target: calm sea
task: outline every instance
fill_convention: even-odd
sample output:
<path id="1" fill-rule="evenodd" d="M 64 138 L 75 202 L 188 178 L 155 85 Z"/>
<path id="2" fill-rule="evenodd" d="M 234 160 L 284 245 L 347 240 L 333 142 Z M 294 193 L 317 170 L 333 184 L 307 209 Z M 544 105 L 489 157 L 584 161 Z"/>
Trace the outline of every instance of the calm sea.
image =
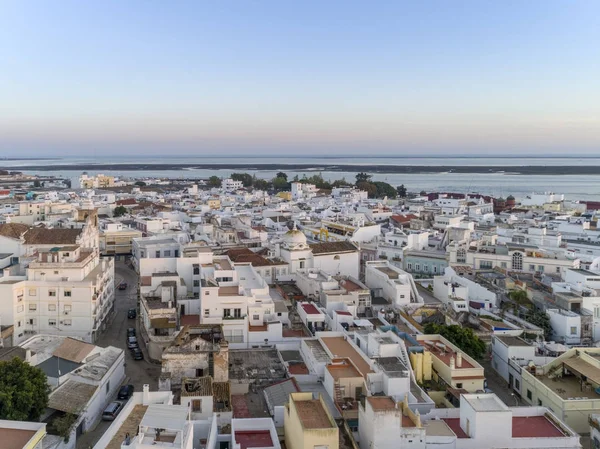
<path id="1" fill-rule="evenodd" d="M 175 157 L 163 158 L 134 156 L 115 159 L 114 157 L 72 158 L 43 161 L 45 165 L 68 164 L 73 165 L 95 163 L 127 164 L 136 163 L 152 164 L 171 163 L 198 165 L 205 163 L 234 163 L 238 164 L 279 163 L 290 178 L 298 174 L 301 178 L 307 171 L 298 172 L 284 169 L 287 164 L 314 164 L 312 171 L 321 173 L 323 177 L 329 180 L 341 179 L 354 180 L 357 171 L 339 172 L 321 171 L 320 166 L 334 164 L 357 165 L 370 164 L 383 165 L 472 166 L 578 166 L 600 165 L 600 157 L 552 157 L 548 158 L 536 157 L 507 157 L 503 158 L 471 157 L 323 157 L 283 157 Z M 533 193 L 551 191 L 565 194 L 569 199 L 600 200 L 600 176 L 588 175 L 543 175 L 527 176 L 500 173 L 494 174 L 486 173 L 476 174 L 440 173 L 438 174 L 375 174 L 372 179 L 389 182 L 394 185 L 404 184 L 410 191 L 448 191 L 466 193 L 479 193 L 505 197 L 511 194 L 520 197 Z M 184 170 L 100 171 L 104 174 L 130 178 L 155 177 L 184 178 L 206 178 L 215 174 L 222 177 L 230 176 L 232 170 L 210 170 L 190 168 Z M 76 169 L 54 172 L 38 172 L 42 175 L 52 174 L 61 177 L 71 178 L 75 184 L 81 170 Z M 38 164 L 39 161 L 2 161 L 2 166 L 15 167 Z M 259 177 L 269 179 L 275 176 L 276 171 L 244 170 Z"/>

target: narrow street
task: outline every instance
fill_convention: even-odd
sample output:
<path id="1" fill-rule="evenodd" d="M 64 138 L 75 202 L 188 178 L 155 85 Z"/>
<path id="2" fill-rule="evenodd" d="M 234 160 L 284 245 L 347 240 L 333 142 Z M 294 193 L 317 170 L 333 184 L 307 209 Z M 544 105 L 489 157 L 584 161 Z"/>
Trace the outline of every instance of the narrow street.
<path id="1" fill-rule="evenodd" d="M 151 392 L 156 390 L 161 369 L 160 365 L 149 363 L 143 341 L 139 336 L 139 320 L 127 319 L 127 311 L 131 308 L 136 308 L 137 297 L 138 275 L 122 261 L 115 261 L 115 312 L 108 327 L 95 344 L 102 347 L 113 346 L 125 350 L 125 366 L 126 378 L 125 383 L 134 385 L 135 392 L 141 392 L 144 384 L 149 384 Z M 111 423 L 106 421 L 99 421 L 95 429 L 80 436 L 77 440 L 77 449 L 88 449 L 94 445 L 108 428 Z M 135 326 L 140 344 L 146 358 L 142 361 L 135 361 L 126 345 L 127 328 Z M 118 290 L 118 285 L 123 281 L 127 282 L 128 286 L 126 290 Z"/>

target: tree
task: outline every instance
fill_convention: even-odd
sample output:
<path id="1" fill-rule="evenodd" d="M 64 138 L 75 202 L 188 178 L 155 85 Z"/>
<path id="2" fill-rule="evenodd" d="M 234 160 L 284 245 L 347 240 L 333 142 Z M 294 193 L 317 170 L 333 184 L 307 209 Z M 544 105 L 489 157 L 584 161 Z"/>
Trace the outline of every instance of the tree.
<path id="1" fill-rule="evenodd" d="M 208 185 L 211 187 L 221 187 L 221 183 L 222 183 L 221 179 L 217 176 L 213 175 L 208 180 Z"/>
<path id="2" fill-rule="evenodd" d="M 377 194 L 377 189 L 375 185 L 374 184 L 367 181 L 361 181 L 356 184 L 356 187 L 360 190 L 365 191 L 368 193 L 368 197 L 371 198 L 375 198 Z"/>
<path id="3" fill-rule="evenodd" d="M 287 182 L 288 177 L 286 173 L 282 172 L 279 172 L 276 174 L 276 178 L 284 178 Z"/>
<path id="4" fill-rule="evenodd" d="M 278 191 L 282 191 L 287 189 L 289 185 L 286 178 L 282 177 L 277 177 L 272 180 L 273 187 L 274 189 Z"/>
<path id="5" fill-rule="evenodd" d="M 537 326 L 544 330 L 544 337 L 547 341 L 549 339 L 552 333 L 552 328 L 550 322 L 550 318 L 547 313 L 535 310 L 531 310 L 525 317 L 525 320 L 532 324 Z"/>
<path id="6" fill-rule="evenodd" d="M 33 184 L 34 187 L 36 188 L 40 188 L 41 186 L 41 182 L 39 180 L 35 180 Z"/>
<path id="7" fill-rule="evenodd" d="M 358 186 L 359 183 L 364 182 L 370 182 L 372 175 L 370 175 L 364 172 L 361 172 L 356 175 L 356 185 Z"/>
<path id="8" fill-rule="evenodd" d="M 126 207 L 122 206 L 124 205 L 120 205 L 116 207 L 113 212 L 113 217 L 120 217 L 124 215 L 128 212 Z"/>
<path id="9" fill-rule="evenodd" d="M 478 359 L 482 358 L 486 351 L 486 344 L 476 335 L 475 335 L 472 329 L 456 325 L 441 325 L 433 323 L 427 323 L 424 328 L 424 334 L 439 334 L 448 340 L 462 350 L 471 357 Z"/>
<path id="10" fill-rule="evenodd" d="M 527 293 L 523 290 L 514 290 L 509 293 L 509 298 L 520 305 L 531 306 L 532 304 L 528 297 Z"/>
<path id="11" fill-rule="evenodd" d="M 377 181 L 371 184 L 374 184 L 376 188 L 376 197 L 379 198 L 387 197 L 390 198 L 396 198 L 397 194 L 397 190 L 391 185 L 385 182 Z"/>
<path id="12" fill-rule="evenodd" d="M 136 181 L 134 185 L 141 187 L 145 187 L 147 184 L 145 182 L 141 181 Z"/>
<path id="13" fill-rule="evenodd" d="M 240 181 L 243 183 L 244 187 L 249 187 L 253 185 L 253 178 L 250 174 L 246 173 L 232 173 L 231 175 L 231 179 L 235 181 Z"/>
<path id="14" fill-rule="evenodd" d="M 76 421 L 78 416 L 74 414 L 67 413 L 62 416 L 58 417 L 53 420 L 52 425 L 57 434 L 62 437 L 65 443 L 69 442 L 71 431 Z"/>
<path id="15" fill-rule="evenodd" d="M 9 361 L 0 361 L 0 419 L 23 421 L 37 421 L 45 410 L 47 406 L 48 402 L 49 387 L 45 373 L 40 369 L 29 364 L 16 357 Z"/>
<path id="16" fill-rule="evenodd" d="M 407 195 L 407 190 L 404 185 L 404 184 L 401 185 L 397 187 L 398 196 L 402 198 L 405 198 Z"/>
<path id="17" fill-rule="evenodd" d="M 270 185 L 269 181 L 262 179 L 258 178 L 253 181 L 253 186 L 255 189 L 262 190 L 268 190 L 270 186 Z"/>

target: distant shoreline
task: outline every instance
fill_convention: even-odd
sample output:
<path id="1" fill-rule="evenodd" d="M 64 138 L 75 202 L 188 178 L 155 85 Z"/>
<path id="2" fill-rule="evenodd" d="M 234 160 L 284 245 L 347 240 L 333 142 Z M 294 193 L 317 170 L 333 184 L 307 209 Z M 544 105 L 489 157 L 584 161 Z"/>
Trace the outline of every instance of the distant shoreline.
<path id="1" fill-rule="evenodd" d="M 445 174 L 449 173 L 470 174 L 497 174 L 530 175 L 600 175 L 600 166 L 457 166 L 431 166 L 363 164 L 359 165 L 337 164 L 309 164 L 261 163 L 255 164 L 229 163 L 185 164 L 181 163 L 163 164 L 157 163 L 151 164 L 137 163 L 115 164 L 105 163 L 91 164 L 37 165 L 32 165 L 13 167 L 0 167 L 0 169 L 12 171 L 95 171 L 184 171 L 196 169 L 213 170 L 266 171 L 291 171 L 313 173 L 322 171 L 333 172 L 362 172 L 382 174 Z"/>

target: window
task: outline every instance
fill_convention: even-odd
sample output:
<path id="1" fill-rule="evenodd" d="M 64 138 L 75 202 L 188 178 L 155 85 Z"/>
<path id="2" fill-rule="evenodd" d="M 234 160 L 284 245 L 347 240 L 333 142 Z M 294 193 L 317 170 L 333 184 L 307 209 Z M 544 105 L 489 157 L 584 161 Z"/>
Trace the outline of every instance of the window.
<path id="1" fill-rule="evenodd" d="M 485 260 L 480 262 L 480 268 L 483 269 L 492 269 L 493 266 L 492 261 L 485 261 Z"/>
<path id="2" fill-rule="evenodd" d="M 420 271 L 420 264 L 415 264 L 415 271 L 418 272 Z"/>
<path id="3" fill-rule="evenodd" d="M 299 264 L 299 268 L 302 269 L 305 267 L 305 261 L 300 261 Z"/>
<path id="4" fill-rule="evenodd" d="M 65 252 L 64 255 L 64 257 L 69 257 L 70 255 L 70 253 L 69 252 Z"/>
<path id="5" fill-rule="evenodd" d="M 228 308 L 223 310 L 223 316 L 226 317 L 231 317 L 231 309 Z"/>
<path id="6" fill-rule="evenodd" d="M 461 248 L 457 250 L 457 263 L 466 263 L 466 250 L 463 248 Z"/>
<path id="7" fill-rule="evenodd" d="M 155 256 L 156 258 L 160 258 L 161 257 L 160 252 L 161 251 L 155 251 Z"/>
<path id="8" fill-rule="evenodd" d="M 260 315 L 256 314 L 253 314 L 253 319 L 254 321 L 258 321 L 260 319 Z"/>
<path id="9" fill-rule="evenodd" d="M 198 266 L 194 266 L 193 270 L 193 274 L 195 275 L 199 275 L 200 274 L 200 270 Z"/>
<path id="10" fill-rule="evenodd" d="M 33 319 L 29 319 L 27 322 L 27 324 L 31 325 L 35 325 L 35 319 L 31 318 Z"/>
<path id="11" fill-rule="evenodd" d="M 408 263 L 407 265 L 407 269 L 410 271 L 412 271 L 412 263 Z"/>
<path id="12" fill-rule="evenodd" d="M 193 280 L 193 286 L 195 287 L 199 287 L 200 285 L 200 281 L 198 280 Z"/>
<path id="13" fill-rule="evenodd" d="M 500 264 L 501 268 L 502 268 L 506 269 L 507 267 L 507 263 L 505 262 L 501 262 L 501 266 Z"/>
<path id="14" fill-rule="evenodd" d="M 58 275 L 59 273 L 59 271 L 54 271 L 54 275 Z"/>
<path id="15" fill-rule="evenodd" d="M 32 311 L 36 311 L 37 309 L 37 305 L 35 304 L 29 304 L 29 310 Z"/>
<path id="16" fill-rule="evenodd" d="M 56 304 L 48 304 L 48 311 L 56 311 Z"/>
<path id="17" fill-rule="evenodd" d="M 427 265 L 426 264 L 423 268 L 425 273 L 428 273 L 429 271 L 429 266 Z"/>
<path id="18" fill-rule="evenodd" d="M 29 296 L 36 296 L 37 292 L 38 291 L 34 288 L 30 288 L 32 289 L 29 289 Z"/>
<path id="19" fill-rule="evenodd" d="M 192 411 L 201 413 L 202 411 L 202 400 L 200 399 L 193 399 L 191 402 Z"/>
<path id="20" fill-rule="evenodd" d="M 67 297 L 71 297 L 71 290 L 64 290 L 64 296 Z"/>
<path id="21" fill-rule="evenodd" d="M 536 270 L 536 266 L 532 264 L 530 264 L 529 267 L 529 271 L 534 271 Z"/>
<path id="22" fill-rule="evenodd" d="M 175 249 L 177 250 L 174 250 L 174 257 L 179 257 L 179 250 Z"/>
<path id="23" fill-rule="evenodd" d="M 110 381 L 108 381 L 106 385 L 106 393 L 108 394 L 110 390 Z"/>
<path id="24" fill-rule="evenodd" d="M 571 326 L 570 329 L 570 335 L 577 335 L 577 327 L 575 326 Z"/>
<path id="25" fill-rule="evenodd" d="M 433 273 L 437 273 L 438 272 L 438 268 L 437 266 L 433 266 Z"/>
<path id="26" fill-rule="evenodd" d="M 165 250 L 164 252 L 164 256 L 166 257 L 170 257 L 171 253 L 171 251 L 169 250 Z"/>
<path id="27" fill-rule="evenodd" d="M 51 289 L 48 291 L 48 295 L 51 297 L 56 297 L 56 291 L 55 289 Z"/>
<path id="28" fill-rule="evenodd" d="M 208 317 L 210 314 L 210 309 L 204 309 L 204 316 Z"/>
<path id="29" fill-rule="evenodd" d="M 235 309 L 234 310 L 234 317 L 237 318 L 241 318 L 241 309 L 239 308 Z"/>
<path id="30" fill-rule="evenodd" d="M 512 269 L 515 270 L 520 270 L 520 272 L 523 268 L 523 253 L 519 252 L 515 252 L 512 256 Z"/>
<path id="31" fill-rule="evenodd" d="M 203 293 L 207 296 L 209 296 L 210 292 L 209 290 L 205 290 L 205 293 Z"/>
<path id="32" fill-rule="evenodd" d="M 332 259 L 336 260 L 340 260 L 340 256 L 338 255 L 337 255 Z"/>
<path id="33" fill-rule="evenodd" d="M 538 406 L 542 406 L 543 405 L 541 400 L 539 399 L 537 400 Z"/>
<path id="34" fill-rule="evenodd" d="M 544 267 L 543 265 L 539 265 L 538 267 L 538 271 L 541 273 L 545 272 L 544 271 Z"/>
<path id="35" fill-rule="evenodd" d="M 24 311 L 24 307 L 22 304 L 18 306 L 17 309 L 17 313 L 20 313 Z"/>
<path id="36" fill-rule="evenodd" d="M 520 383 L 518 379 L 515 379 L 515 388 L 516 390 L 520 390 Z"/>
<path id="37" fill-rule="evenodd" d="M 457 383 L 457 388 L 459 389 L 463 388 L 463 383 Z"/>
<path id="38" fill-rule="evenodd" d="M 66 312 L 70 312 L 72 310 L 72 306 L 67 304 L 68 305 L 64 305 L 63 310 Z"/>
<path id="39" fill-rule="evenodd" d="M 405 298 L 405 295 L 400 295 L 400 298 L 403 299 Z"/>
<path id="40" fill-rule="evenodd" d="M 56 320 L 54 319 L 49 319 L 48 321 L 48 325 L 51 326 L 56 326 Z"/>
<path id="41" fill-rule="evenodd" d="M 532 400 L 532 392 L 529 390 L 527 390 L 527 398 L 530 400 Z"/>
<path id="42" fill-rule="evenodd" d="M 71 326 L 72 324 L 72 320 L 70 319 L 66 320 L 65 320 L 61 323 L 65 326 Z"/>
<path id="43" fill-rule="evenodd" d="M 560 267 L 556 267 L 556 273 L 560 273 L 561 271 Z"/>

